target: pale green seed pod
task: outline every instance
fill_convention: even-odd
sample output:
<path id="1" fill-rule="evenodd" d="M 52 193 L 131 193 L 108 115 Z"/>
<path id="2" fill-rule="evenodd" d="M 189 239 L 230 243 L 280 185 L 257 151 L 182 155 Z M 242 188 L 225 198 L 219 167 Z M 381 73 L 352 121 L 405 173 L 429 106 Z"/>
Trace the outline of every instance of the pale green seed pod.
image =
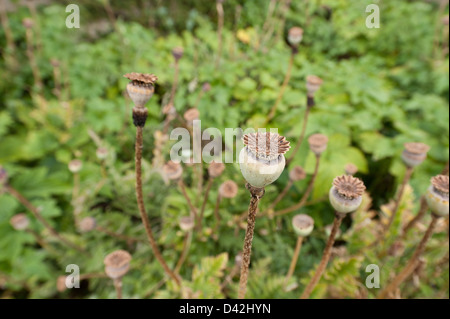
<path id="1" fill-rule="evenodd" d="M 304 32 L 302 28 L 298 27 L 292 27 L 288 32 L 288 41 L 290 45 L 294 46 L 298 46 L 302 40 L 303 38 L 303 34 Z"/>
<path id="2" fill-rule="evenodd" d="M 116 250 L 105 257 L 104 261 L 106 274 L 112 279 L 122 278 L 129 270 L 130 262 L 132 258 L 128 252 L 124 250 Z"/>
<path id="3" fill-rule="evenodd" d="M 274 133 L 266 132 L 259 132 L 245 135 L 243 139 L 246 146 L 241 150 L 239 157 L 239 161 L 241 172 L 248 183 L 254 187 L 262 188 L 272 183 L 277 180 L 283 171 L 285 166 L 285 159 L 284 155 L 290 148 L 289 143 L 284 137 Z"/>
<path id="4" fill-rule="evenodd" d="M 352 176 L 348 175 L 345 175 L 334 178 L 333 185 L 329 192 L 329 199 L 331 204 L 337 212 L 345 214 L 356 211 L 362 203 L 362 196 L 364 192 L 365 187 L 362 181 Z"/>
<path id="5" fill-rule="evenodd" d="M 127 87 L 127 91 L 134 104 L 138 108 L 144 108 L 145 104 L 149 101 L 152 96 L 154 92 L 154 84 L 157 80 L 156 76 L 152 74 L 144 74 L 132 72 L 133 73 L 128 73 L 123 76 L 127 78 L 132 81 L 128 83 Z"/>
<path id="6" fill-rule="evenodd" d="M 314 219 L 309 216 L 305 214 L 299 214 L 295 216 L 294 216 L 292 220 L 292 224 L 295 232 L 298 236 L 302 237 L 306 237 L 310 235 L 314 228 Z"/>
<path id="7" fill-rule="evenodd" d="M 428 145 L 421 143 L 405 143 L 404 146 L 405 147 L 403 152 L 402 153 L 401 157 L 406 166 L 413 168 L 419 165 L 425 160 L 427 156 L 427 152 L 428 152 L 430 148 Z"/>
<path id="8" fill-rule="evenodd" d="M 444 217 L 449 215 L 449 177 L 445 175 L 439 175 L 431 178 L 431 184 L 427 191 L 425 198 L 430 209 L 433 213 L 439 216 Z"/>

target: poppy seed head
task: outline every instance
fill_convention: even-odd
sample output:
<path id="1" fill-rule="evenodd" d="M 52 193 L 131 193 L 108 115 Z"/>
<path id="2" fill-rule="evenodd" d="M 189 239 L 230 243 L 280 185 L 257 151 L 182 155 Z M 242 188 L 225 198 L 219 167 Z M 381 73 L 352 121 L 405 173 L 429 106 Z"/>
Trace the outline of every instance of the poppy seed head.
<path id="1" fill-rule="evenodd" d="M 343 197 L 349 199 L 353 199 L 362 196 L 366 188 L 363 182 L 359 179 L 352 176 L 346 175 L 341 176 L 337 177 L 333 180 L 333 185 L 336 189 L 337 193 Z"/>
<path id="2" fill-rule="evenodd" d="M 313 152 L 317 155 L 319 155 L 325 151 L 327 147 L 328 142 L 328 138 L 326 135 L 320 134 L 313 134 L 308 138 L 308 142 L 311 150 Z"/>
<path id="3" fill-rule="evenodd" d="M 25 213 L 15 214 L 10 220 L 10 223 L 12 227 L 16 230 L 25 230 L 29 225 L 29 220 Z"/>
<path id="4" fill-rule="evenodd" d="M 306 173 L 304 169 L 300 166 L 295 166 L 289 173 L 289 178 L 293 181 L 297 181 L 302 180 L 306 178 Z"/>
<path id="5" fill-rule="evenodd" d="M 223 163 L 213 162 L 215 161 L 211 162 L 208 168 L 208 172 L 210 177 L 215 178 L 221 175 L 225 169 L 225 165 Z"/>
<path id="6" fill-rule="evenodd" d="M 105 257 L 104 261 L 105 267 L 105 271 L 108 276 L 113 279 L 121 278 L 123 276 L 128 272 L 129 268 L 129 264 L 132 258 L 128 252 L 124 250 L 116 250 Z"/>
<path id="7" fill-rule="evenodd" d="M 438 192 L 443 195 L 447 197 L 449 197 L 449 176 L 445 175 L 438 175 L 436 176 L 431 178 L 431 183 L 436 192 Z"/>
<path id="8" fill-rule="evenodd" d="M 219 193 L 221 197 L 226 198 L 233 198 L 237 195 L 238 191 L 238 186 L 235 182 L 231 180 L 228 180 L 226 181 L 220 185 L 219 189 Z"/>
<path id="9" fill-rule="evenodd" d="M 247 148 L 257 159 L 272 160 L 277 159 L 281 155 L 285 154 L 290 148 L 290 142 L 285 139 L 285 137 L 281 136 L 276 133 L 266 132 L 259 132 L 247 134 L 243 136 L 243 141 Z"/>
<path id="10" fill-rule="evenodd" d="M 163 167 L 163 172 L 167 178 L 171 180 L 175 180 L 179 179 L 182 175 L 183 171 L 183 169 L 180 163 L 169 161 Z"/>

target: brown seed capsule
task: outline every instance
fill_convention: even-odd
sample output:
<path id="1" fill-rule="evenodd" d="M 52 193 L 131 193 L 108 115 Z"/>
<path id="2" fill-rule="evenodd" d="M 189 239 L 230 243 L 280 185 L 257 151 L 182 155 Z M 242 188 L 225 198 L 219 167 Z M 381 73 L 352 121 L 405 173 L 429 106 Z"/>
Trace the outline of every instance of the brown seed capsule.
<path id="1" fill-rule="evenodd" d="M 186 232 L 192 230 L 195 225 L 195 222 L 193 217 L 190 216 L 180 217 L 179 225 L 182 230 Z"/>
<path id="2" fill-rule="evenodd" d="M 130 254 L 126 251 L 122 250 L 116 250 L 106 256 L 104 260 L 105 268 L 106 273 L 110 278 L 115 279 L 123 277 L 129 270 L 130 262 L 132 258 Z"/>
<path id="3" fill-rule="evenodd" d="M 188 110 L 184 113 L 184 118 L 189 125 L 192 125 L 194 120 L 198 120 L 200 115 L 199 110 L 195 108 L 192 108 Z"/>
<path id="4" fill-rule="evenodd" d="M 202 85 L 202 88 L 203 92 L 207 92 L 211 90 L 211 86 L 210 83 L 206 82 Z"/>
<path id="5" fill-rule="evenodd" d="M 215 161 L 211 162 L 208 168 L 208 173 L 210 177 L 215 178 L 221 175 L 225 169 L 225 165 L 223 163 L 213 162 Z"/>
<path id="6" fill-rule="evenodd" d="M 289 29 L 288 34 L 288 42 L 293 46 L 298 46 L 301 41 L 302 41 L 303 35 L 304 32 L 302 28 L 298 27 L 293 27 Z"/>
<path id="7" fill-rule="evenodd" d="M 262 188 L 278 179 L 282 172 L 285 166 L 285 159 L 284 155 L 290 148 L 289 142 L 282 136 L 275 133 L 267 132 L 259 132 L 244 135 L 243 140 L 246 146 L 241 151 L 239 157 L 239 161 L 241 172 L 248 183 L 254 187 L 258 188 Z"/>
<path id="8" fill-rule="evenodd" d="M 342 213 L 349 213 L 355 211 L 361 204 L 362 200 L 362 196 L 366 188 L 363 182 L 359 179 L 352 176 L 346 175 L 342 175 L 334 179 L 332 188 L 330 189 L 329 196 L 330 202 L 337 212 Z"/>
<path id="9" fill-rule="evenodd" d="M 345 167 L 345 171 L 346 175 L 355 175 L 358 171 L 358 170 L 357 166 L 351 163 L 347 163 Z"/>
<path id="10" fill-rule="evenodd" d="M 184 51 L 185 50 L 181 47 L 177 47 L 172 50 L 172 54 L 176 61 L 177 59 L 177 61 L 182 58 Z"/>
<path id="11" fill-rule="evenodd" d="M 402 154 L 402 159 L 405 164 L 409 167 L 415 167 L 419 165 L 425 160 L 427 156 L 427 152 L 431 149 L 430 148 L 429 146 L 423 143 L 405 143 L 404 146 L 404 150 Z"/>
<path id="12" fill-rule="evenodd" d="M 289 171 L 289 176 L 290 180 L 295 181 L 293 182 L 305 179 L 307 175 L 306 174 L 305 170 L 300 166 L 294 166 L 290 172 Z"/>
<path id="13" fill-rule="evenodd" d="M 163 172 L 167 178 L 171 180 L 175 180 L 179 179 L 182 175 L 183 171 L 183 169 L 180 163 L 169 161 L 163 167 Z"/>
<path id="14" fill-rule="evenodd" d="M 69 170 L 73 173 L 77 173 L 81 170 L 82 166 L 82 161 L 77 159 L 70 161 L 68 165 Z"/>
<path id="15" fill-rule="evenodd" d="M 96 151 L 96 155 L 98 159 L 102 160 L 106 159 L 108 155 L 108 151 L 107 148 L 103 147 L 98 147 Z"/>
<path id="16" fill-rule="evenodd" d="M 28 29 L 32 28 L 34 24 L 33 20 L 30 18 L 24 18 L 22 21 L 23 26 Z"/>
<path id="17" fill-rule="evenodd" d="M 322 134 L 313 134 L 308 138 L 308 142 L 311 150 L 314 153 L 318 156 L 320 155 L 327 149 L 328 137 Z"/>
<path id="18" fill-rule="evenodd" d="M 219 193 L 221 197 L 226 198 L 233 198 L 237 195 L 238 191 L 238 186 L 235 182 L 231 180 L 228 180 L 226 181 L 220 185 L 219 189 Z"/>
<path id="19" fill-rule="evenodd" d="M 321 86 L 323 82 L 323 80 L 317 76 L 313 75 L 308 75 L 306 79 L 306 84 L 307 94 L 309 97 L 313 97 L 315 93 Z"/>
<path id="20" fill-rule="evenodd" d="M 27 229 L 29 225 L 29 220 L 25 213 L 15 214 L 10 220 L 10 223 L 15 230 L 23 230 Z"/>
<path id="21" fill-rule="evenodd" d="M 96 227 L 96 222 L 95 218 L 91 217 L 84 217 L 80 222 L 78 226 L 80 231 L 83 232 L 88 232 L 94 230 Z"/>
<path id="22" fill-rule="evenodd" d="M 437 175 L 431 179 L 431 184 L 427 191 L 426 196 L 426 200 L 428 205 L 433 213 L 439 216 L 449 216 L 449 176 L 445 175 Z"/>
<path id="23" fill-rule="evenodd" d="M 154 92 L 154 84 L 158 79 L 155 75 L 151 74 L 146 74 L 131 72 L 133 73 L 128 73 L 123 76 L 127 78 L 131 81 L 127 84 L 127 91 L 130 97 L 137 108 L 144 108 L 145 104 L 149 101 L 152 96 Z"/>
<path id="24" fill-rule="evenodd" d="M 298 214 L 293 217 L 292 222 L 293 227 L 295 232 L 296 232 L 297 236 L 305 237 L 309 235 L 312 231 L 314 227 L 314 220 L 310 216 L 303 214 Z"/>

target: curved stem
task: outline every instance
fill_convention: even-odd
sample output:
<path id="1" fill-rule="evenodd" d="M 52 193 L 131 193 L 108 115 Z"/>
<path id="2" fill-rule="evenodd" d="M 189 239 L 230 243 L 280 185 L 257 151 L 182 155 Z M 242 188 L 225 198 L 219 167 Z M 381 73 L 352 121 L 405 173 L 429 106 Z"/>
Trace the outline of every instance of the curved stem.
<path id="1" fill-rule="evenodd" d="M 426 244 L 432 235 L 437 222 L 439 217 L 433 214 L 432 216 L 432 220 L 424 236 L 419 244 L 416 249 L 413 255 L 405 267 L 394 279 L 377 297 L 377 299 L 383 299 L 388 298 L 390 294 L 397 289 L 399 285 L 405 281 L 414 271 L 418 265 L 420 256 L 423 252 L 425 248 Z"/>
<path id="2" fill-rule="evenodd" d="M 179 272 L 187 257 L 192 240 L 192 230 L 191 230 L 186 233 L 185 238 L 183 244 L 182 254 L 181 254 L 174 271 L 177 274 L 179 274 Z"/>
<path id="3" fill-rule="evenodd" d="M 182 193 L 186 200 L 189 207 L 189 208 L 194 216 L 195 219 L 197 224 L 198 224 L 199 220 L 199 215 L 198 217 L 197 209 L 192 203 L 186 191 L 186 188 L 184 183 L 182 179 L 181 178 L 178 182 L 178 184 Z"/>
<path id="4" fill-rule="evenodd" d="M 388 223 L 383 232 L 381 238 L 385 236 L 382 236 L 387 233 L 392 225 L 398 210 L 405 188 L 411 177 L 414 168 L 408 167 L 405 174 L 401 185 L 395 202 L 393 210 Z"/>
<path id="5" fill-rule="evenodd" d="M 308 299 L 311 293 L 319 281 L 327 265 L 331 255 L 331 251 L 335 241 L 335 238 L 340 226 L 345 215 L 337 212 L 336 213 L 331 232 L 324 251 L 321 261 L 317 269 L 315 274 L 305 289 L 303 293 L 299 299 Z"/>
<path id="6" fill-rule="evenodd" d="M 284 93 L 287 87 L 290 80 L 294 61 L 295 54 L 293 50 L 292 52 L 289 61 L 288 68 L 277 98 L 274 104 L 271 109 L 267 118 L 266 123 L 270 122 L 273 118 L 274 117 L 279 104 L 281 101 L 284 95 Z"/>
<path id="7" fill-rule="evenodd" d="M 293 183 L 293 182 L 290 178 L 289 180 L 282 192 L 280 193 L 279 194 L 277 197 L 270 205 L 260 216 L 264 216 L 272 214 L 271 213 L 271 212 L 275 207 L 285 196 L 288 193 L 289 189 L 292 187 Z"/>
<path id="8" fill-rule="evenodd" d="M 199 221 L 198 230 L 201 230 L 202 223 L 204 214 L 204 212 L 208 198 L 213 182 L 213 178 L 209 178 L 208 183 L 206 188 L 204 197 L 200 212 Z"/>
<path id="9" fill-rule="evenodd" d="M 155 256 L 163 268 L 167 275 L 171 277 L 178 286 L 181 286 L 181 282 L 178 276 L 172 271 L 170 269 L 166 263 L 160 251 L 154 238 L 150 223 L 145 208 L 143 199 L 142 182 L 142 159 L 143 137 L 143 127 L 136 126 L 135 160 L 136 182 L 135 186 L 137 202 L 140 215 L 145 228 L 148 240 Z"/>
<path id="10" fill-rule="evenodd" d="M 82 253 L 86 253 L 84 249 L 75 244 L 64 237 L 57 232 L 47 221 L 40 213 L 38 208 L 37 208 L 30 202 L 18 191 L 8 185 L 5 186 L 6 191 L 16 198 L 22 205 L 26 207 L 43 226 L 56 238 L 68 246 Z"/>
<path id="11" fill-rule="evenodd" d="M 221 219 L 220 216 L 219 211 L 221 199 L 220 192 L 218 192 L 216 203 L 214 211 L 214 214 L 216 221 L 215 225 L 212 232 L 213 235 L 215 240 L 219 239 L 218 238 L 217 233 L 218 227 L 219 229 Z"/>
<path id="12" fill-rule="evenodd" d="M 251 194 L 251 198 L 248 210 L 247 228 L 245 236 L 244 243 L 242 258 L 242 262 L 240 279 L 238 295 L 238 299 L 244 299 L 246 294 L 250 261 L 251 255 L 252 243 L 254 232 L 257 211 L 258 205 L 260 199 L 264 194 L 264 188 L 257 188 L 250 186 L 248 183 L 246 186 L 249 190 Z"/>
<path id="13" fill-rule="evenodd" d="M 316 163 L 314 172 L 308 185 L 307 189 L 304 194 L 299 203 L 287 208 L 274 213 L 273 216 L 280 216 L 291 212 L 299 209 L 305 206 L 307 200 L 309 196 L 313 189 L 316 177 L 317 177 L 320 163 L 320 156 L 316 156 Z"/>
<path id="14" fill-rule="evenodd" d="M 424 216 L 427 211 L 428 207 L 425 197 L 426 196 L 422 196 L 421 199 L 420 207 L 419 211 L 415 217 L 404 227 L 403 232 L 403 236 L 406 236 L 407 232 L 412 228 L 414 227 L 416 223 L 420 221 Z"/>
<path id="15" fill-rule="evenodd" d="M 305 134 L 310 111 L 311 107 L 307 106 L 306 110 L 305 110 L 302 128 L 299 138 L 295 147 L 291 153 L 290 158 L 287 160 L 286 165 L 287 168 L 294 158 L 296 154 L 300 148 L 304 139 Z"/>
<path id="16" fill-rule="evenodd" d="M 285 281 L 284 285 L 286 286 L 289 280 L 292 276 L 294 272 L 298 259 L 302 245 L 303 239 L 303 237 L 299 236 L 298 237 L 295 250 L 291 262 Z"/>

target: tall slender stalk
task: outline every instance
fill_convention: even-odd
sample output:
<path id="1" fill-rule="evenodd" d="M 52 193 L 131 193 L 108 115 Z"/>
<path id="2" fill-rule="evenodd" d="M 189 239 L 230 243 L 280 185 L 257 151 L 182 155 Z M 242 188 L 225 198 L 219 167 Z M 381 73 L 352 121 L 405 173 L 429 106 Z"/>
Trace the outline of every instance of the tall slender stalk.
<path id="1" fill-rule="evenodd" d="M 419 257 L 423 252 L 425 248 L 426 244 L 432 235 L 438 220 L 439 220 L 439 216 L 433 214 L 431 223 L 430 223 L 424 236 L 419 244 L 416 249 L 413 255 L 405 267 L 393 280 L 385 289 L 381 291 L 377 298 L 378 299 L 383 299 L 388 298 L 390 294 L 394 291 L 413 273 L 417 266 L 419 262 Z"/>
<path id="2" fill-rule="evenodd" d="M 183 243 L 183 247 L 182 252 L 178 261 L 175 268 L 174 272 L 177 274 L 179 274 L 179 272 L 187 257 L 192 240 L 192 230 L 189 230 L 186 234 Z"/>
<path id="3" fill-rule="evenodd" d="M 311 293 L 321 278 L 329 261 L 331 254 L 332 248 L 334 244 L 336 235 L 338 231 L 343 219 L 346 215 L 341 213 L 336 212 L 335 217 L 330 235 L 328 240 L 320 263 L 314 275 L 305 289 L 303 293 L 299 299 L 308 299 Z"/>
<path id="4" fill-rule="evenodd" d="M 302 128 L 301 132 L 295 147 L 292 152 L 290 157 L 289 158 L 286 163 L 287 168 L 289 165 L 295 157 L 296 154 L 300 148 L 304 139 L 308 120 L 311 107 L 307 106 L 305 111 L 304 116 Z"/>
<path id="5" fill-rule="evenodd" d="M 113 280 L 114 285 L 117 295 L 117 299 L 122 299 L 122 278 L 120 277 Z"/>
<path id="6" fill-rule="evenodd" d="M 302 236 L 298 236 L 296 246 L 293 257 L 292 258 L 288 272 L 285 279 L 284 286 L 286 286 L 289 280 L 292 276 L 295 270 L 295 269 L 298 259 L 300 252 L 302 246 L 303 238 Z"/>
<path id="7" fill-rule="evenodd" d="M 199 219 L 199 222 L 198 229 L 201 229 L 201 227 L 203 219 L 205 209 L 211 187 L 212 187 L 214 178 L 209 177 L 207 186 L 205 190 L 205 193 L 203 201 L 201 208 Z"/>
<path id="8" fill-rule="evenodd" d="M 197 225 L 199 222 L 199 216 L 197 210 L 197 209 L 192 203 L 192 202 L 187 193 L 185 185 L 182 179 L 180 177 L 180 181 L 179 179 L 178 184 L 182 193 L 185 198 L 190 209 L 192 213 L 193 214 Z"/>
<path id="9" fill-rule="evenodd" d="M 218 228 L 220 227 L 220 223 L 221 219 L 219 212 L 220 204 L 222 197 L 220 194 L 220 192 L 218 192 L 218 193 L 215 206 L 214 213 L 215 218 L 216 222 L 212 232 L 213 235 L 215 240 L 219 239 L 218 238 L 217 233 Z"/>
<path id="10" fill-rule="evenodd" d="M 147 234 L 148 240 L 155 256 L 161 265 L 168 276 L 171 277 L 178 286 L 181 286 L 181 282 L 178 276 L 169 268 L 162 255 L 160 251 L 154 238 L 153 232 L 151 228 L 150 222 L 146 213 L 143 197 L 142 184 L 142 160 L 143 138 L 143 126 L 136 126 L 136 133 L 135 156 L 135 161 L 136 183 L 135 185 L 137 201 L 139 212 Z"/>
<path id="11" fill-rule="evenodd" d="M 425 197 L 426 196 L 422 196 L 421 199 L 420 203 L 420 207 L 419 211 L 415 217 L 403 228 L 403 236 L 406 236 L 407 232 L 414 227 L 417 222 L 418 222 L 423 218 L 427 211 L 428 207 Z"/>
<path id="12" fill-rule="evenodd" d="M 311 192 L 312 192 L 316 178 L 317 177 L 320 163 L 320 159 L 321 157 L 320 155 L 316 155 L 316 162 L 314 172 L 312 176 L 308 185 L 307 189 L 299 202 L 299 203 L 285 209 L 275 212 L 274 212 L 273 216 L 280 216 L 302 208 L 306 203 Z"/>
<path id="13" fill-rule="evenodd" d="M 218 44 L 218 48 L 215 66 L 216 66 L 216 69 L 220 65 L 223 48 L 223 32 L 224 20 L 224 16 L 223 3 L 222 5 L 223 0 L 216 0 L 216 7 L 218 18 L 218 27 L 217 32 Z"/>
<path id="14" fill-rule="evenodd" d="M 267 115 L 266 123 L 270 122 L 273 118 L 274 117 L 279 104 L 281 101 L 283 97 L 290 80 L 293 67 L 296 50 L 292 49 L 286 74 L 276 100 L 270 111 L 268 117 Z"/>
<path id="15" fill-rule="evenodd" d="M 173 84 L 171 90 L 169 101 L 165 108 L 167 112 L 167 113 L 163 128 L 163 135 L 167 134 L 171 122 L 174 118 L 174 114 L 171 113 L 174 112 L 174 102 L 176 91 L 178 87 L 179 71 L 179 59 L 175 59 L 175 63 L 174 67 L 175 69 L 174 73 Z"/>
<path id="16" fill-rule="evenodd" d="M 388 223 L 383 232 L 381 238 L 388 232 L 395 219 L 403 194 L 407 184 L 409 181 L 411 177 L 413 171 L 413 167 L 407 167 L 406 171 L 396 199 L 395 202 L 393 210 Z"/>
<path id="17" fill-rule="evenodd" d="M 80 247 L 61 235 L 53 228 L 41 214 L 38 208 L 37 208 L 30 202 L 18 191 L 9 185 L 5 185 L 5 190 L 14 197 L 33 214 L 36 219 L 56 238 L 68 246 L 82 253 L 86 253 L 84 249 Z"/>
<path id="18" fill-rule="evenodd" d="M 251 255 L 252 243 L 254 232 L 256 217 L 257 210 L 259 201 L 264 195 L 264 188 L 257 188 L 253 187 L 249 184 L 247 184 L 246 187 L 251 193 L 251 198 L 248 210 L 247 228 L 245 236 L 244 243 L 242 258 L 242 262 L 239 287 L 238 295 L 238 299 L 244 299 L 246 294 L 250 261 Z"/>

